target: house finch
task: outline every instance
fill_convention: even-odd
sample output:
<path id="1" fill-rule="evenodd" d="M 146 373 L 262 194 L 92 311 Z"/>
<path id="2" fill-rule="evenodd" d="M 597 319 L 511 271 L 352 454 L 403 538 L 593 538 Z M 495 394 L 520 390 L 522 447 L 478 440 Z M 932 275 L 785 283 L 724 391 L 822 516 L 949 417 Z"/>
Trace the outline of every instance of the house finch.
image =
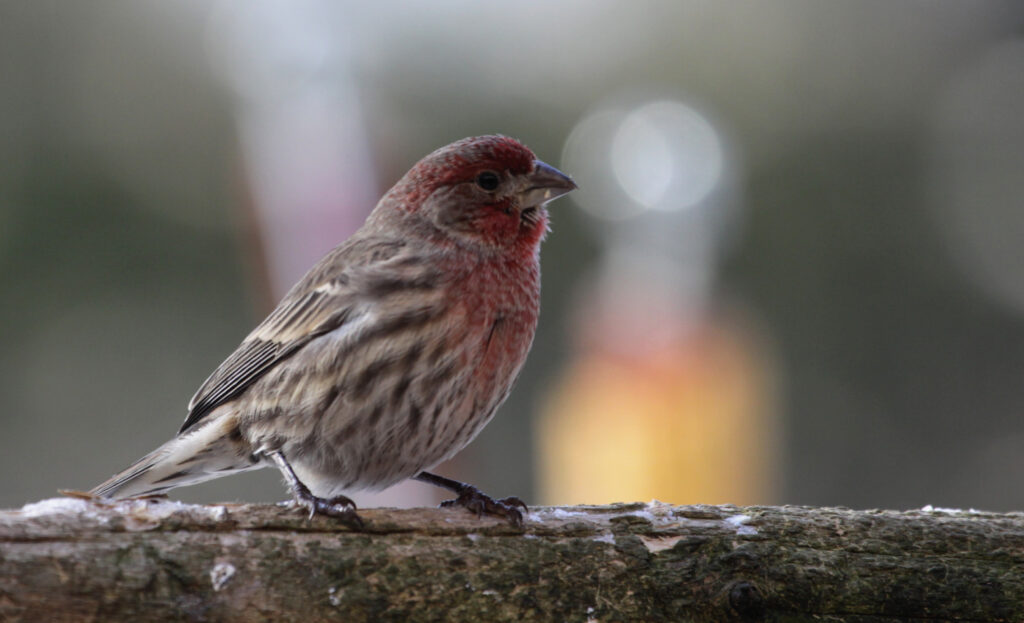
<path id="1" fill-rule="evenodd" d="M 160 494 L 170 489 L 273 464 L 281 471 L 297 503 L 311 511 L 361 524 L 352 501 L 341 492 L 364 489 L 381 489 L 410 477 L 449 489 L 459 497 L 448 502 L 522 523 L 519 499 L 494 500 L 468 485 L 423 471 L 456 454 L 478 434 L 506 398 L 530 348 L 538 318 L 540 278 L 539 247 L 548 227 L 547 202 L 577 187 L 569 177 L 539 160 L 523 144 L 502 135 L 462 139 L 424 157 L 381 199 L 364 224 L 351 238 L 327 254 L 288 292 L 278 306 L 206 380 L 189 403 L 189 413 L 177 436 L 90 492 L 98 497 L 119 498 Z"/>

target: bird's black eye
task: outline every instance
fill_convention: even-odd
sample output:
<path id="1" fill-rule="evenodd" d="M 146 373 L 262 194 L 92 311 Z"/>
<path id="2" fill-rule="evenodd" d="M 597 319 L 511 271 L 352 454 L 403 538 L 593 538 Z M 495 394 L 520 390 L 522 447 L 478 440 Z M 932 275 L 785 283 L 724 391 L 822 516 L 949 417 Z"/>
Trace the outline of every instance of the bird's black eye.
<path id="1" fill-rule="evenodd" d="M 477 176 L 475 181 L 478 187 L 488 192 L 496 190 L 500 183 L 500 179 L 497 173 L 490 171 L 484 171 Z"/>

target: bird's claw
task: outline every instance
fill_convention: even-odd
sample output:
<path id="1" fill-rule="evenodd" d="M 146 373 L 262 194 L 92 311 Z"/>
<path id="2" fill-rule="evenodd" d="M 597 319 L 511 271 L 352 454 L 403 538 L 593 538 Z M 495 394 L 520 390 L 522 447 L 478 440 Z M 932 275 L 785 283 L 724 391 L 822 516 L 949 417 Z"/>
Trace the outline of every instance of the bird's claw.
<path id="1" fill-rule="evenodd" d="M 496 500 L 478 490 L 474 487 L 468 486 L 460 492 L 457 498 L 442 502 L 440 506 L 445 508 L 457 506 L 462 506 L 480 517 L 486 514 L 493 515 L 505 518 L 513 526 L 519 528 L 523 527 L 523 512 L 528 512 L 528 507 L 522 500 L 516 497 L 508 497 Z"/>
<path id="2" fill-rule="evenodd" d="M 348 496 L 340 495 L 327 499 L 310 495 L 306 497 L 302 497 L 295 500 L 296 504 L 309 511 L 308 519 L 312 520 L 315 515 L 319 514 L 339 519 L 351 527 L 360 530 L 364 528 L 364 523 L 357 513 L 355 504 Z"/>

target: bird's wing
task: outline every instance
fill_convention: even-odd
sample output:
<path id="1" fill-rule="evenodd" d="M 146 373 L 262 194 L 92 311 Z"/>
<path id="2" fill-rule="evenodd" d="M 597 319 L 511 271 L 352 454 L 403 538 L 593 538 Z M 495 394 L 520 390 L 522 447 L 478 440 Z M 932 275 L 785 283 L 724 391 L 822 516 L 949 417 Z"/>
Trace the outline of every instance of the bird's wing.
<path id="1" fill-rule="evenodd" d="M 406 244 L 392 239 L 359 238 L 351 240 L 337 247 L 319 262 L 289 291 L 271 314 L 247 336 L 241 344 L 204 382 L 189 403 L 189 413 L 179 432 L 183 433 L 193 427 L 215 408 L 235 398 L 265 373 L 300 349 L 313 339 L 353 321 L 360 296 L 354 273 L 398 258 Z"/>

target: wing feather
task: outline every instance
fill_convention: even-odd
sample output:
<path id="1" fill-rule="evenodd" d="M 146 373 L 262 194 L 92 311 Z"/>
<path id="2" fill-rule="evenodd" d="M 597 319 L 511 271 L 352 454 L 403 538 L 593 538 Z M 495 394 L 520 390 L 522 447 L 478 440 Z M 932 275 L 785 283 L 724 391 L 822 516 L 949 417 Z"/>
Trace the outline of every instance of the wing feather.
<path id="1" fill-rule="evenodd" d="M 402 241 L 361 238 L 355 238 L 339 246 L 321 260 L 289 291 L 271 314 L 249 334 L 236 350 L 214 371 L 200 387 L 189 403 L 189 413 L 179 432 L 183 433 L 192 428 L 214 409 L 238 396 L 259 378 L 275 366 L 295 353 L 313 339 L 341 327 L 358 315 L 355 311 L 361 298 L 353 274 L 370 266 L 385 263 L 397 257 L 405 245 Z"/>

